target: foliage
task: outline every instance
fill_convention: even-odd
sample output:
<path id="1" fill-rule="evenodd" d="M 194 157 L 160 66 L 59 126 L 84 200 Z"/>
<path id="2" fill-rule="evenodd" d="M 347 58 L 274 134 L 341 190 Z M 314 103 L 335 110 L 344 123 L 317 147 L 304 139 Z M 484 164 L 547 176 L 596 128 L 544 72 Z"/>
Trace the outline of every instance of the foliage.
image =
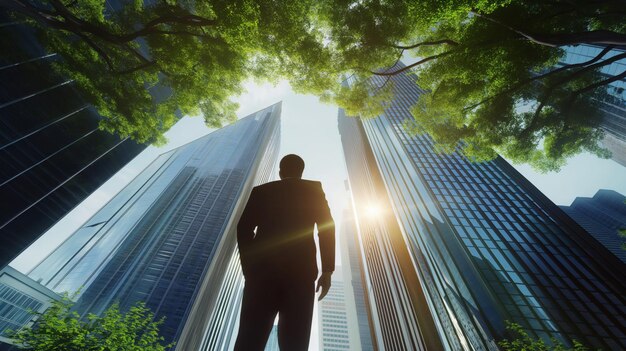
<path id="1" fill-rule="evenodd" d="M 54 62 L 55 68 L 72 79 L 88 101 L 93 104 L 104 118 L 101 122 L 101 128 L 143 142 L 164 142 L 162 134 L 176 122 L 177 116 L 203 114 L 208 125 L 215 127 L 234 120 L 237 107 L 229 98 L 242 92 L 241 83 L 250 78 L 275 76 L 276 67 L 280 67 L 284 56 L 291 56 L 300 46 L 317 41 L 310 39 L 316 35 L 309 25 L 308 13 L 310 1 L 288 2 L 267 0 L 213 1 L 123 1 L 121 7 L 112 12 L 104 0 L 50 0 L 46 2 L 33 2 L 26 0 L 9 0 L 0 5 L 21 16 L 40 29 L 41 36 L 49 51 L 57 53 L 62 59 Z"/>
<path id="2" fill-rule="evenodd" d="M 61 55 L 55 67 L 71 77 L 105 118 L 101 127 L 141 141 L 156 141 L 176 121 L 175 114 L 203 114 L 211 127 L 233 119 L 237 106 L 229 98 L 241 92 L 241 82 L 248 79 L 275 81 L 286 78 L 296 92 L 317 94 L 323 101 L 339 105 L 352 115 L 377 116 L 389 103 L 396 89 L 389 80 L 376 86 L 370 78 L 410 74 L 425 91 L 412 111 L 415 120 L 413 132 L 428 132 L 443 150 L 454 150 L 462 139 L 462 150 L 473 160 L 489 160 L 499 153 L 515 162 L 526 162 L 543 171 L 560 169 L 567 158 L 585 150 L 606 158 L 611 154 L 597 145 L 602 136 L 597 101 L 606 98 L 606 85 L 626 76 L 626 71 L 608 78 L 598 73 L 602 67 L 626 57 L 626 53 L 614 55 L 610 49 L 626 45 L 626 17 L 621 0 L 580 1 L 498 0 L 385 1 L 321 0 L 284 1 L 280 0 L 174 0 L 154 2 L 130 1 L 115 11 L 107 10 L 104 0 L 49 0 L 50 6 L 36 5 L 28 0 L 8 0 L 0 4 L 29 19 L 40 28 L 49 49 Z M 555 67 L 564 52 L 564 45 L 592 44 L 607 48 L 597 56 L 579 63 Z M 398 65 L 400 59 L 409 53 L 419 59 L 407 66 Z"/>
<path id="3" fill-rule="evenodd" d="M 159 336 L 158 329 L 163 320 L 155 321 L 153 313 L 142 303 L 138 303 L 125 313 L 120 313 L 118 305 L 114 304 L 100 316 L 89 314 L 84 319 L 76 312 L 72 310 L 73 303 L 69 296 L 65 295 L 61 300 L 53 302 L 50 308 L 43 313 L 31 328 L 24 328 L 8 335 L 13 338 L 20 349 L 39 351 L 61 350 L 66 351 L 123 351 L 165 351 L 174 345 L 162 345 L 163 337 Z"/>
<path id="4" fill-rule="evenodd" d="M 590 350 L 579 342 L 574 340 L 572 348 L 568 348 L 559 341 L 555 339 L 551 339 L 551 345 L 546 344 L 543 339 L 535 339 L 529 336 L 528 334 L 519 324 L 507 322 L 506 329 L 513 337 L 511 340 L 505 339 L 498 343 L 502 351 L 586 351 Z"/>
<path id="5" fill-rule="evenodd" d="M 609 157 L 611 153 L 597 146 L 602 134 L 598 127 L 601 119 L 597 100 L 604 98 L 606 85 L 625 76 L 626 72 L 620 72 L 615 78 L 605 78 L 598 73 L 600 68 L 626 56 L 609 54 L 610 49 L 626 43 L 625 16 L 618 1 L 601 1 L 590 3 L 582 1 L 548 2 L 520 0 L 471 2 L 450 0 L 439 2 L 392 1 L 383 4 L 373 1 L 363 1 L 345 6 L 329 5 L 323 9 L 330 29 L 330 41 L 340 53 L 343 66 L 352 68 L 356 81 L 362 81 L 370 77 L 414 73 L 417 83 L 427 91 L 412 110 L 416 123 L 413 132 L 427 132 L 439 143 L 442 150 L 452 150 L 464 139 L 463 150 L 473 160 L 489 160 L 499 152 L 514 162 L 526 162 L 543 171 L 560 169 L 567 158 L 582 151 L 591 152 L 601 157 Z M 603 45 L 607 48 L 589 61 L 555 68 L 564 53 L 562 46 L 582 43 Z M 408 51 L 420 59 L 406 67 L 395 65 L 398 57 Z M 325 99 L 346 106 L 340 97 L 347 94 L 340 89 L 325 92 Z"/>

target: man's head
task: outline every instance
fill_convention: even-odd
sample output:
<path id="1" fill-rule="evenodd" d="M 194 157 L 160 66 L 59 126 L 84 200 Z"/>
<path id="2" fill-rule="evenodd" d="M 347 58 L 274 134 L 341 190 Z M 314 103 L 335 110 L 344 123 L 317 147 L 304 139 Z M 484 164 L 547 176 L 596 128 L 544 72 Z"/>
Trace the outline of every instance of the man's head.
<path id="1" fill-rule="evenodd" d="M 279 167 L 279 175 L 281 179 L 290 178 L 301 178 L 305 165 L 303 159 L 298 156 L 294 154 L 290 154 L 283 157 L 280 162 Z"/>

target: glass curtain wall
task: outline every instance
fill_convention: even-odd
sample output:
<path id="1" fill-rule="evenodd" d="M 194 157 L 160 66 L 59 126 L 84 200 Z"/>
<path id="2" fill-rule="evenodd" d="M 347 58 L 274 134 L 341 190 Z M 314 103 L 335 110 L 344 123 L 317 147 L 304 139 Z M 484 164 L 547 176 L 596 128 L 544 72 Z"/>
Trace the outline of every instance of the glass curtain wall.
<path id="1" fill-rule="evenodd" d="M 146 147 L 100 130 L 98 126 L 101 116 L 79 96 L 71 81 L 55 73 L 52 68 L 52 63 L 59 59 L 54 53 L 47 53 L 37 39 L 34 30 L 23 22 L 0 11 L 0 165 L 0 239 L 0 268 L 7 264 Z"/>
<path id="2" fill-rule="evenodd" d="M 80 312 L 101 313 L 117 300 L 124 311 L 138 301 L 144 301 L 158 318 L 166 317 L 160 331 L 168 342 L 178 340 L 189 317 L 198 322 L 206 321 L 211 313 L 217 313 L 222 337 L 236 321 L 233 317 L 238 307 L 237 297 L 241 290 L 242 280 L 235 248 L 234 226 L 253 185 L 269 179 L 277 157 L 279 138 L 280 104 L 276 104 L 183 146 L 161 155 L 129 184 L 40 264 L 28 274 L 56 292 L 81 290 L 75 308 Z M 192 308 L 199 297 L 204 301 L 200 315 Z M 218 289 L 212 293 L 207 287 Z"/>
<path id="3" fill-rule="evenodd" d="M 497 350 L 496 342 L 504 336 L 505 321 L 515 322 L 523 326 L 533 336 L 545 339 L 578 340 L 591 347 L 614 350 L 626 348 L 626 335 L 623 328 L 626 316 L 625 282 L 620 273 L 626 271 L 624 264 L 597 242 L 501 158 L 482 163 L 472 163 L 459 153 L 445 155 L 437 152 L 429 135 L 410 135 L 403 124 L 412 121 L 410 110 L 423 91 L 416 85 L 414 76 L 406 74 L 391 77 L 397 95 L 384 114 L 374 119 L 360 120 L 383 178 L 396 217 L 419 275 L 441 339 L 447 349 Z M 375 78 L 372 84 L 381 85 L 385 83 L 385 78 Z"/>

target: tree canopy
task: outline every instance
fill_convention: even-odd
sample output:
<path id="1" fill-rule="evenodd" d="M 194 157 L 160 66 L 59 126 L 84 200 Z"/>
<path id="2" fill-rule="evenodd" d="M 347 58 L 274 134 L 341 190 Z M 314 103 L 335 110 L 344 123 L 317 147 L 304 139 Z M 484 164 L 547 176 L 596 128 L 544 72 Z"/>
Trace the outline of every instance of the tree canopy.
<path id="1" fill-rule="evenodd" d="M 44 42 L 64 58 L 55 65 L 74 80 L 105 118 L 101 127 L 141 141 L 154 141 L 177 120 L 174 115 L 202 113 L 210 126 L 235 119 L 236 106 L 229 98 L 241 92 L 241 83 L 248 79 L 289 81 L 295 92 L 317 94 L 322 101 L 337 104 L 351 114 L 366 117 L 379 115 L 392 99 L 394 88 L 391 81 L 375 86 L 370 77 L 413 73 L 417 84 L 426 91 L 412 111 L 415 132 L 428 132 L 443 150 L 454 150 L 461 139 L 463 151 L 474 160 L 489 160 L 499 153 L 515 162 L 527 162 L 541 170 L 557 170 L 568 157 L 585 150 L 607 158 L 610 153 L 597 145 L 601 138 L 599 101 L 606 98 L 607 85 L 626 77 L 626 71 L 609 77 L 600 73 L 601 68 L 626 58 L 626 53 L 612 49 L 626 46 L 626 17 L 621 0 L 567 1 L 509 0 L 382 1 L 324 0 L 317 1 L 247 0 L 174 0 L 154 2 L 130 1 L 120 9 L 107 10 L 104 0 L 49 0 L 49 7 L 24 0 L 8 0 L 2 5 L 41 28 Z M 582 62 L 563 63 L 564 47 L 583 44 L 600 47 L 598 55 Z M 418 58 L 406 67 L 397 64 L 406 53 Z"/>
<path id="2" fill-rule="evenodd" d="M 41 39 L 49 51 L 57 53 L 62 59 L 53 63 L 57 69 L 73 80 L 88 101 L 93 104 L 104 118 L 100 124 L 103 129 L 144 142 L 163 141 L 162 134 L 172 126 L 180 115 L 193 115 L 201 113 L 209 126 L 217 127 L 236 118 L 235 113 L 238 106 L 229 99 L 242 92 L 241 83 L 248 78 L 278 78 L 274 71 L 282 64 L 281 60 L 305 45 L 310 52 L 316 48 L 315 32 L 309 24 L 309 1 L 187 1 L 122 2 L 121 8 L 111 9 L 105 0 L 50 0 L 46 2 L 33 2 L 26 0 L 10 0 L 2 2 L 0 6 L 25 19 L 40 29 Z"/>
<path id="3" fill-rule="evenodd" d="M 20 349 L 36 351 L 49 351 L 53 350 L 74 351 L 164 351 L 170 349 L 174 344 L 162 345 L 164 339 L 159 334 L 158 330 L 163 321 L 154 321 L 154 314 L 142 303 L 138 303 L 125 313 L 121 313 L 116 303 L 110 307 L 100 316 L 89 314 L 83 319 L 77 312 L 72 311 L 73 301 L 66 295 L 60 300 L 53 302 L 50 308 L 42 314 L 31 328 L 24 328 L 9 335 Z"/>
<path id="4" fill-rule="evenodd" d="M 503 351 L 590 351 L 587 347 L 575 340 L 572 341 L 573 347 L 569 348 L 558 340 L 554 339 L 551 340 L 550 344 L 542 339 L 536 339 L 530 336 L 519 324 L 507 322 L 506 327 L 507 333 L 511 335 L 510 339 L 501 340 L 498 344 Z"/>
<path id="5" fill-rule="evenodd" d="M 500 153 L 512 161 L 529 163 L 539 170 L 557 170 L 564 164 L 566 158 L 583 151 L 588 151 L 605 158 L 609 156 L 608 152 L 597 145 L 603 134 L 598 127 L 603 115 L 598 111 L 599 101 L 606 98 L 606 85 L 626 77 L 625 71 L 609 78 L 599 73 L 600 68 L 626 58 L 624 51 L 615 52 L 611 50 L 626 44 L 626 14 L 620 1 L 558 1 L 552 2 L 507 0 L 503 1 L 440 1 L 346 2 L 346 6 L 330 6 L 326 8 L 331 41 L 342 54 L 345 66 L 352 68 L 352 80 L 358 85 L 374 76 L 388 77 L 399 74 L 413 73 L 417 84 L 426 91 L 412 111 L 415 120 L 413 132 L 428 132 L 443 150 L 454 150 L 461 140 L 463 151 L 473 160 L 488 160 Z M 601 49 L 596 56 L 579 63 L 559 63 L 565 53 L 563 46 L 579 44 L 597 45 Z M 346 93 L 337 88 L 325 92 L 326 99 L 352 109 L 365 109 L 364 116 L 375 115 L 380 111 L 368 109 L 368 104 L 359 100 L 345 99 Z M 396 66 L 399 57 L 408 52 L 417 57 L 417 61 L 407 66 Z M 390 94 L 388 84 L 382 91 L 377 85 L 370 88 L 369 95 L 374 100 L 378 94 Z"/>

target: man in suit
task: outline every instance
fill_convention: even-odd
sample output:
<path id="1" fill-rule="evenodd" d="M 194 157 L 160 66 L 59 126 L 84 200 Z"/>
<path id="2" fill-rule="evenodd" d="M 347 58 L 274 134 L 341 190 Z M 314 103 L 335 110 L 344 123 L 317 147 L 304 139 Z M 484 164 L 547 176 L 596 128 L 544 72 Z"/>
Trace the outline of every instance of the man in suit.
<path id="1" fill-rule="evenodd" d="M 239 330 L 234 351 L 263 351 L 277 314 L 279 315 L 278 330 L 278 340 L 281 351 L 307 351 L 309 342 L 315 292 L 321 290 L 319 301 L 325 296 L 331 286 L 331 275 L 334 270 L 335 250 L 335 226 L 320 182 L 301 179 L 305 163 L 299 156 L 291 154 L 284 157 L 280 162 L 280 180 L 254 187 L 237 227 L 237 236 L 241 262 L 245 283 Z M 322 268 L 322 273 L 315 288 L 315 283 L 318 273 L 314 235 L 314 225 L 317 224 Z"/>

